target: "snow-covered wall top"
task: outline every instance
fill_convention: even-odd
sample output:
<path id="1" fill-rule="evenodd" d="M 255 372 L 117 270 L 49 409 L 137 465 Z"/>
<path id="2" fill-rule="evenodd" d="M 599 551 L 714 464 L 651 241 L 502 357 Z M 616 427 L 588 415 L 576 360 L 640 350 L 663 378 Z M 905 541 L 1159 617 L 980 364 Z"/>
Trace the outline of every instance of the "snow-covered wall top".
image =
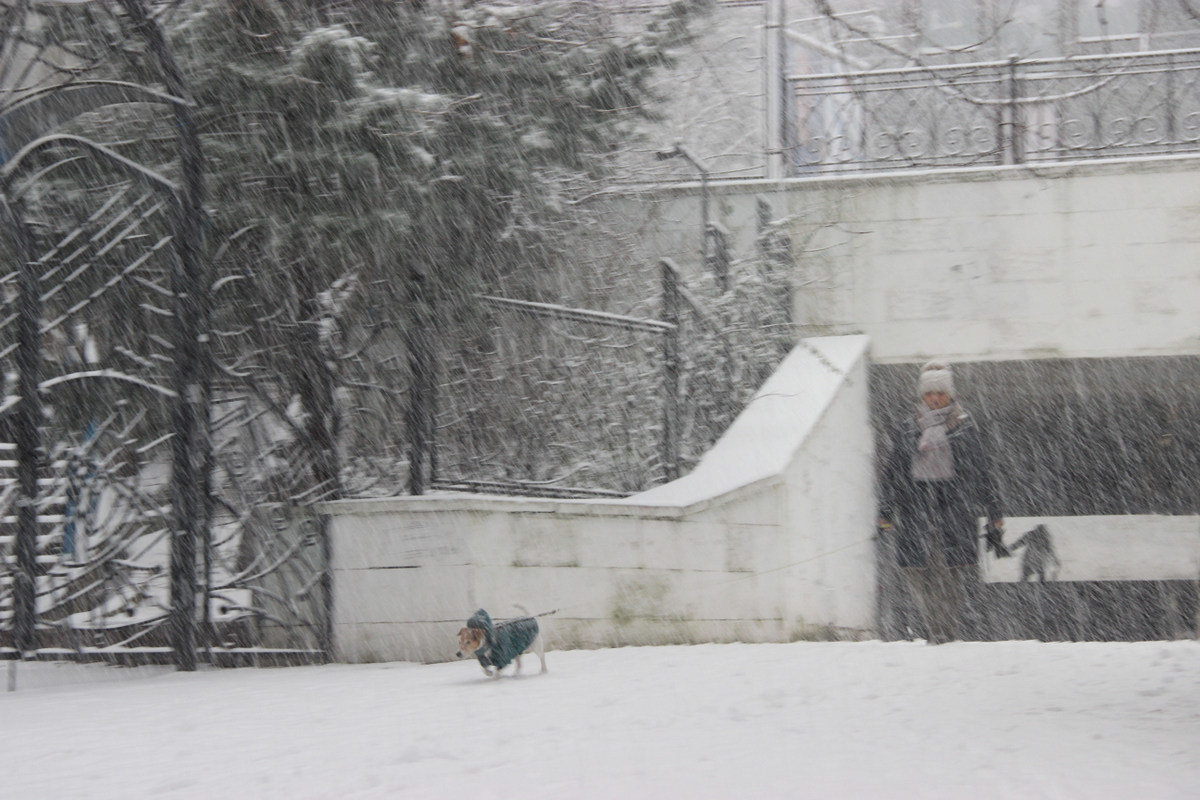
<path id="1" fill-rule="evenodd" d="M 1196 323 L 1200 292 L 1200 158 L 1190 156 L 1050 165 L 890 173 L 886 175 L 724 183 L 712 186 L 712 214 L 735 238 L 735 256 L 746 258 L 753 252 L 757 198 L 767 201 L 775 218 L 784 220 L 795 246 L 794 311 L 800 335 L 867 333 L 872 339 L 872 358 L 879 362 L 905 362 L 940 356 L 959 360 L 1200 354 L 1200 327 Z M 646 258 L 671 257 L 694 268 L 698 188 L 674 187 L 638 204 L 638 218 L 650 222 Z"/>

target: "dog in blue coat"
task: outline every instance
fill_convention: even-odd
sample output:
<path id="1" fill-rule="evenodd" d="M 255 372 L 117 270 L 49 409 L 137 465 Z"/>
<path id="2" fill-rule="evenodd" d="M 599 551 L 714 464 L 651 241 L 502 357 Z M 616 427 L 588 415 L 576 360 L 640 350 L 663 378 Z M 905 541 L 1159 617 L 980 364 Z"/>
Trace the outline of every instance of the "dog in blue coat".
<path id="1" fill-rule="evenodd" d="M 537 619 L 529 615 L 495 623 L 484 609 L 478 609 L 467 621 L 466 626 L 459 630 L 459 649 L 455 656 L 460 658 L 474 656 L 479 662 L 486 676 L 499 679 L 501 670 L 515 661 L 514 675 L 519 674 L 521 669 L 521 655 L 531 651 L 539 657 L 542 674 L 547 672 L 544 648 Z"/>

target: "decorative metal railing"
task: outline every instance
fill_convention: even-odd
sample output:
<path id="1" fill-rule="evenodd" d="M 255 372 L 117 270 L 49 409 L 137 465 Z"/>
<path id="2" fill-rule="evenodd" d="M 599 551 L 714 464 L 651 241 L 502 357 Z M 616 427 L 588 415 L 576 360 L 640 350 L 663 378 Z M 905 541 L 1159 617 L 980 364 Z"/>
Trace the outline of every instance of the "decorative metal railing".
<path id="1" fill-rule="evenodd" d="M 905 168 L 974 166 L 1200 152 L 1200 49 L 1163 51 L 1050 59 L 1020 60 L 792 76 L 795 127 L 791 134 L 790 165 L 796 175 L 832 172 L 863 172 Z"/>
<path id="2" fill-rule="evenodd" d="M 278 399 L 278 383 L 253 348 L 263 315 L 231 243 L 202 239 L 200 131 L 193 121 L 185 83 L 159 23 L 180 3 L 145 0 L 8 0 L 0 5 L 0 265 L 0 543 L 0 659 L 81 657 L 139 661 L 169 656 L 182 669 L 194 669 L 199 657 L 214 663 L 314 661 L 325 658 L 331 641 L 329 551 L 322 523 L 306 507 L 332 491 L 311 478 L 312 451 Z"/>

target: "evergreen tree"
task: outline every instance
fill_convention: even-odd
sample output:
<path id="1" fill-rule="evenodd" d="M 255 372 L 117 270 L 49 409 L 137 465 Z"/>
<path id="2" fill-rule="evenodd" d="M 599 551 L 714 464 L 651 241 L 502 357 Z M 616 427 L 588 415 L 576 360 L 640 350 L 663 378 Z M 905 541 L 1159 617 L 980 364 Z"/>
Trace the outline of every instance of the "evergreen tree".
<path id="1" fill-rule="evenodd" d="M 619 33 L 609 13 L 591 4 L 566 2 L 470 4 L 438 10 L 420 2 L 276 2 L 272 0 L 196 0 L 173 20 L 172 39 L 192 90 L 209 166 L 210 241 L 221 244 L 216 317 L 221 336 L 223 374 L 271 385 L 279 403 L 298 397 L 301 438 L 312 446 L 312 479 L 335 491 L 338 467 L 328 458 L 340 431 L 334 403 L 340 388 L 397 383 L 380 376 L 397 344 L 393 331 L 407 324 L 404 280 L 415 271 L 443 317 L 470 315 L 465 299 L 483 286 L 530 294 L 540 275 L 557 269 L 562 250 L 553 233 L 578 212 L 574 198 L 604 176 L 612 156 L 650 100 L 649 78 L 687 38 L 687 24 L 710 0 L 680 0 L 667 6 L 638 31 Z"/>

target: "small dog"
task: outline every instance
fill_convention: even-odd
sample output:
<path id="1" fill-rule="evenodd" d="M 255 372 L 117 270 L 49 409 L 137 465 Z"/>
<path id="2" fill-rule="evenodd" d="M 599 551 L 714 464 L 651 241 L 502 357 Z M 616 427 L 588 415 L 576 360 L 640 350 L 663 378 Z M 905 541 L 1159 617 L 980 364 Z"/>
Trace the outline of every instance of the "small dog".
<path id="1" fill-rule="evenodd" d="M 547 672 L 543 643 L 537 618 L 530 616 L 524 616 L 495 624 L 485 610 L 479 608 L 467 621 L 466 626 L 458 631 L 459 647 L 456 657 L 461 658 L 473 655 L 479 662 L 485 675 L 494 679 L 499 678 L 502 669 L 512 662 L 516 664 L 514 675 L 519 674 L 521 669 L 521 655 L 528 652 L 536 653 L 540 661 L 542 674 Z"/>
<path id="2" fill-rule="evenodd" d="M 1021 559 L 1021 582 L 1027 582 L 1032 576 L 1036 576 L 1039 582 L 1045 582 L 1050 571 L 1050 580 L 1056 580 L 1062 565 L 1054 549 L 1048 528 L 1045 524 L 1039 524 L 1025 533 L 1011 545 L 1012 552 L 1024 546 L 1025 550 Z"/>

